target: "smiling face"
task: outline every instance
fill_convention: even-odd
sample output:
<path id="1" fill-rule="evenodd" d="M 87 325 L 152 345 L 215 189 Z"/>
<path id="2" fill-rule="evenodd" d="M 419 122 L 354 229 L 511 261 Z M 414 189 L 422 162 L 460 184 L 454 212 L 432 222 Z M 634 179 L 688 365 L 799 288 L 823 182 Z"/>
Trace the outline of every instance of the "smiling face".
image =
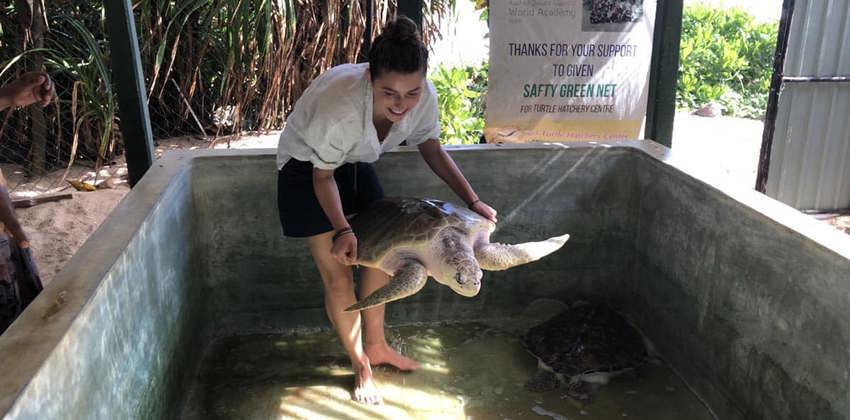
<path id="1" fill-rule="evenodd" d="M 393 71 L 385 71 L 376 79 L 372 80 L 373 98 L 373 116 L 376 121 L 387 120 L 393 123 L 401 121 L 418 102 L 425 87 L 425 78 L 422 72 L 406 73 L 401 73 Z"/>

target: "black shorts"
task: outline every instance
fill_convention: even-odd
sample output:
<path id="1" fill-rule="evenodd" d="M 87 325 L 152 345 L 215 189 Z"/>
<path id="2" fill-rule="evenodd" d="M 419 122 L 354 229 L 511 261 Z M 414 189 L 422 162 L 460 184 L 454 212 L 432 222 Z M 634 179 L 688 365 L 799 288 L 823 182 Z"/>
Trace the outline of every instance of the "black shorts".
<path id="1" fill-rule="evenodd" d="M 307 237 L 331 231 L 333 227 L 319 203 L 314 191 L 312 177 L 313 163 L 290 159 L 278 173 L 278 209 L 284 235 L 290 237 Z M 367 163 L 346 163 L 335 170 L 334 174 L 345 216 L 358 213 L 371 203 L 384 197 L 383 189 L 371 164 Z"/>

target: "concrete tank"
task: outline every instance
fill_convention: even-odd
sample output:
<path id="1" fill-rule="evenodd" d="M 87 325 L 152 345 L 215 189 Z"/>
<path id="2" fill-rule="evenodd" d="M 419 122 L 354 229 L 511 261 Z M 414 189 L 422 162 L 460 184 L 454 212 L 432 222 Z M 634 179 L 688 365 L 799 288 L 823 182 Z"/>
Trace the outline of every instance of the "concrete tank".
<path id="1" fill-rule="evenodd" d="M 538 298 L 603 300 L 622 312 L 642 330 L 661 354 L 719 418 L 775 419 L 780 418 L 850 418 L 850 270 L 850 239 L 824 225 L 758 193 L 709 181 L 712 171 L 678 159 L 668 149 L 649 141 L 453 148 L 450 152 L 483 199 L 499 211 L 500 224 L 493 238 L 502 242 L 522 242 L 569 232 L 572 238 L 562 250 L 536 263 L 501 272 L 486 273 L 481 294 L 467 299 L 432 281 L 418 294 L 387 306 L 388 325 L 455 320 L 510 319 Z M 179 418 L 208 345 L 223 338 L 327 326 L 321 284 L 304 242 L 283 238 L 277 217 L 274 150 L 206 151 L 172 153 L 159 161 L 0 340 L 4 371 L 0 378 L 0 410 L 9 418 Z M 412 149 L 386 154 L 376 166 L 388 195 L 457 200 Z"/>

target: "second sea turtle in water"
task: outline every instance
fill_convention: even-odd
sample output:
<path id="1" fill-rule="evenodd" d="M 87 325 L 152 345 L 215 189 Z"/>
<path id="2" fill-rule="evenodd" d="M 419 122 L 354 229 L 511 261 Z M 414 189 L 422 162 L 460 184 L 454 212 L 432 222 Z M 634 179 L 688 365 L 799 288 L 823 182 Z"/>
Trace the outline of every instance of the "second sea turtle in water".
<path id="1" fill-rule="evenodd" d="M 490 235 L 495 228 L 495 224 L 465 207 L 444 201 L 412 198 L 384 198 L 373 203 L 350 222 L 358 240 L 357 264 L 380 269 L 392 276 L 388 284 L 345 310 L 360 310 L 412 295 L 422 289 L 429 275 L 462 296 L 474 296 L 480 291 L 482 270 L 496 271 L 535 261 L 561 248 L 569 238 L 568 233 L 542 241 L 511 245 L 490 242 Z"/>
<path id="2" fill-rule="evenodd" d="M 582 389 L 584 384 L 597 385 L 606 384 L 611 377 L 639 366 L 648 358 L 642 335 L 621 316 L 605 304 L 579 303 L 550 319 L 530 329 L 522 338 L 523 345 L 538 361 L 539 372 L 526 384 L 528 389 L 541 392 L 556 388 L 561 384 L 566 384 L 569 395 L 581 399 L 588 397 L 586 391 Z"/>

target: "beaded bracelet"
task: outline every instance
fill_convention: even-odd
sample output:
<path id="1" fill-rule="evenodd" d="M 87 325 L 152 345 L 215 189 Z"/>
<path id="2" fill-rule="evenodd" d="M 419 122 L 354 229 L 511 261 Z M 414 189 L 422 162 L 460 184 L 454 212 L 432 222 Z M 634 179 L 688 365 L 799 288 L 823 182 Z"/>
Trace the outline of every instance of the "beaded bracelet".
<path id="1" fill-rule="evenodd" d="M 354 233 L 351 227 L 346 227 L 340 229 L 336 231 L 332 238 L 332 242 L 335 242 L 338 238 L 347 234 L 352 234 Z"/>
<path id="2" fill-rule="evenodd" d="M 477 199 L 472 202 L 468 204 L 468 208 L 471 209 L 476 203 L 481 202 L 481 199 Z"/>

